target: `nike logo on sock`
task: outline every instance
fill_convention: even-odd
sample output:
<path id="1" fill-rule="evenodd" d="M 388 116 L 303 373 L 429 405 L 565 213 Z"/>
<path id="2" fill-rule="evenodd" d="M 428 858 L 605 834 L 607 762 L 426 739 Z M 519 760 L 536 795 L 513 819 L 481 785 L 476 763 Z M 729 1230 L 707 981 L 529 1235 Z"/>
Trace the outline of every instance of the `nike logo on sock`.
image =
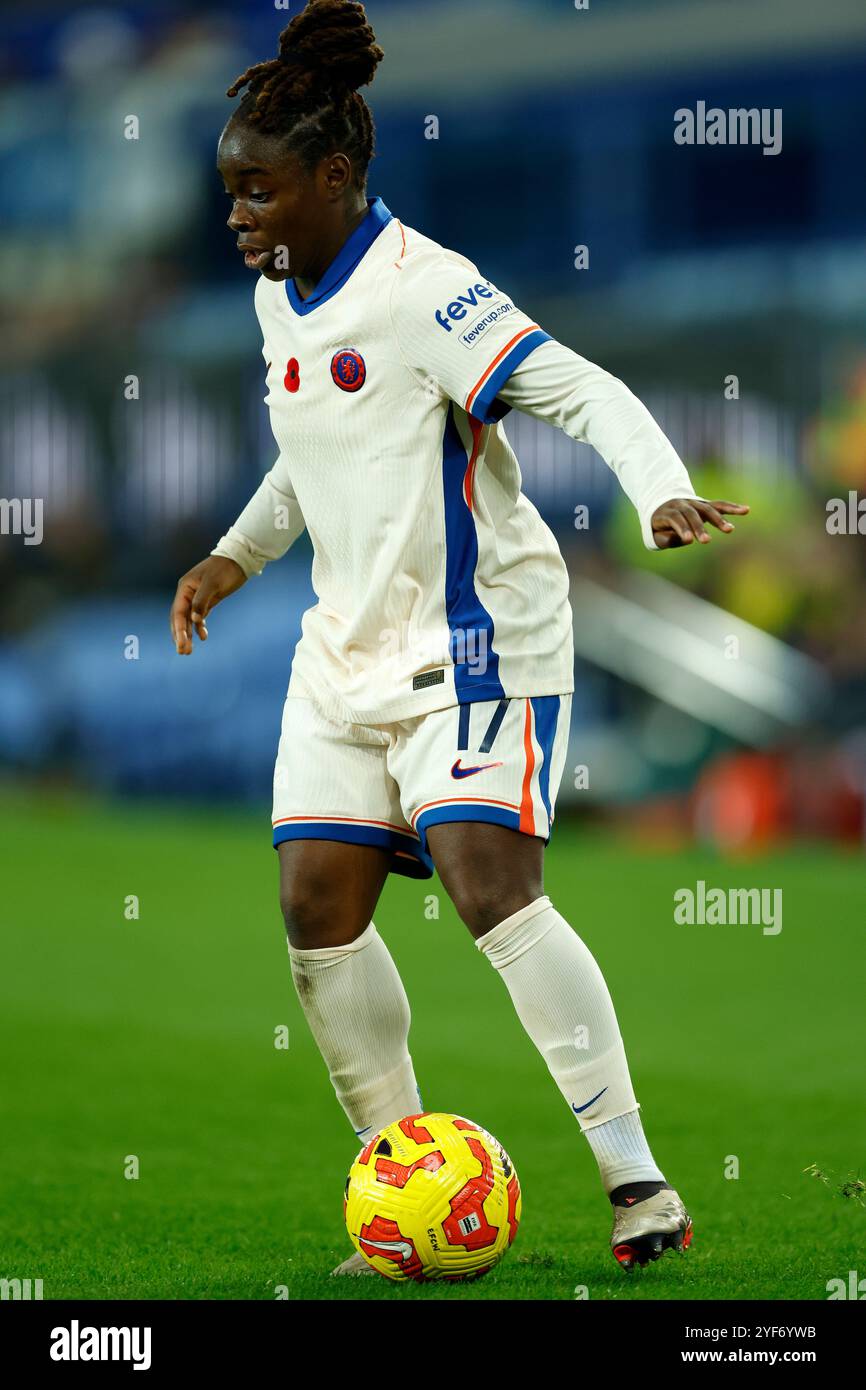
<path id="1" fill-rule="evenodd" d="M 572 1108 L 575 1114 L 579 1114 L 586 1110 L 605 1093 L 608 1088 L 606 1086 L 596 1095 L 583 1105 L 578 1107 L 572 1102 Z"/>

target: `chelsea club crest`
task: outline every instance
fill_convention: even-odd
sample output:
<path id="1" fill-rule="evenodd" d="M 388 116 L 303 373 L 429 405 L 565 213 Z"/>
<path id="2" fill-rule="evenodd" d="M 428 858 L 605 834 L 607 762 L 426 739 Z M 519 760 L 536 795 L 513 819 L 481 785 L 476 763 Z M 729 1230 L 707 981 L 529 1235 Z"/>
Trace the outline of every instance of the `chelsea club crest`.
<path id="1" fill-rule="evenodd" d="M 366 366 L 363 358 L 360 353 L 353 349 L 343 349 L 334 354 L 331 363 L 331 373 L 333 381 L 341 389 L 348 392 L 355 392 L 363 386 L 366 378 Z"/>

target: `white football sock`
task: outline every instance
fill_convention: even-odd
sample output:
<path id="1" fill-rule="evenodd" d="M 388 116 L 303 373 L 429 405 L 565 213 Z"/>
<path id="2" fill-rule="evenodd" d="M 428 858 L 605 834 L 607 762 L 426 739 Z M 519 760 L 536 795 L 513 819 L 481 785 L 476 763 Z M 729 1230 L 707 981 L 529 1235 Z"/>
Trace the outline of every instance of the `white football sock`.
<path id="1" fill-rule="evenodd" d="M 655 1164 L 644 1134 L 638 1110 L 634 1110 L 596 1126 L 586 1129 L 585 1134 L 599 1166 L 602 1181 L 608 1194 L 622 1184 L 640 1181 L 664 1181 L 664 1176 Z"/>
<path id="2" fill-rule="evenodd" d="M 503 921 L 475 943 L 503 978 L 524 1028 L 543 1056 L 554 1079 L 587 1136 L 601 1134 L 592 1146 L 607 1192 L 626 1181 L 659 1180 L 663 1177 L 646 1145 L 613 1004 L 600 969 L 586 946 L 545 895 Z"/>
<path id="3" fill-rule="evenodd" d="M 410 1016 L 408 1000 L 396 965 L 373 923 L 350 945 L 323 949 L 299 950 L 289 945 L 292 974 L 300 1002 L 317 1045 L 327 1065 L 335 1093 L 362 1145 L 386 1124 L 410 1114 L 417 1114 L 422 1107 L 407 1044 Z"/>

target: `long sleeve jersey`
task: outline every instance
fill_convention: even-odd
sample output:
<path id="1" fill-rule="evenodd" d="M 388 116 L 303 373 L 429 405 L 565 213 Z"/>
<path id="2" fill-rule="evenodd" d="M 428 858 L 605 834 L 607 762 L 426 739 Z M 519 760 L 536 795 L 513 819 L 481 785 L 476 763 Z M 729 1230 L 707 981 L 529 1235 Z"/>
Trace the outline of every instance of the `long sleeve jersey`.
<path id="1" fill-rule="evenodd" d="M 357 723 L 385 723 L 476 700 L 568 693 L 574 688 L 569 576 L 553 534 L 522 490 L 519 464 L 500 421 L 514 406 L 593 446 L 611 467 L 637 511 L 645 545 L 654 549 L 651 515 L 664 501 L 695 494 L 684 464 L 648 411 L 621 381 L 551 338 L 468 260 L 399 222 L 377 197 L 309 297 L 301 299 L 293 280 L 257 282 L 256 307 L 262 330 L 269 412 L 280 455 L 249 503 L 212 553 L 234 559 L 249 577 L 282 555 L 306 527 L 313 545 L 312 583 L 318 601 L 304 616 L 288 694 L 313 695 L 327 715 Z"/>

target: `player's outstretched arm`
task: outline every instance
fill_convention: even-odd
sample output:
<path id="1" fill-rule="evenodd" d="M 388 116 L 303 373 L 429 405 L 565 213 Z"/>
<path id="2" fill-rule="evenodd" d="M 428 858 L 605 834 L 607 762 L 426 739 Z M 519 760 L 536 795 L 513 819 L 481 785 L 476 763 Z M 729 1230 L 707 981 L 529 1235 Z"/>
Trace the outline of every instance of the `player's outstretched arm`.
<path id="1" fill-rule="evenodd" d="M 401 261 L 401 275 L 392 278 L 389 306 L 392 327 L 404 361 L 426 387 L 431 381 L 476 420 L 489 424 L 501 418 L 500 405 L 517 408 L 594 447 L 614 473 L 637 511 L 644 543 L 650 549 L 665 549 L 709 541 L 706 522 L 727 534 L 734 529 L 724 513 L 744 515 L 750 510 L 742 504 L 696 498 L 685 464 L 648 410 L 620 379 L 551 338 L 469 262 L 441 248 L 420 247 Z M 469 308 L 480 317 L 470 326 Z"/>
<path id="2" fill-rule="evenodd" d="M 638 512 L 644 542 L 650 549 L 666 549 L 710 541 L 707 523 L 725 534 L 735 530 L 727 515 L 748 515 L 749 507 L 741 503 L 697 498 L 685 465 L 651 414 L 621 380 L 552 339 L 538 347 L 518 367 L 497 393 L 506 403 L 562 429 L 572 437 L 592 445 L 607 462 Z"/>
<path id="3" fill-rule="evenodd" d="M 202 641 L 207 640 L 206 618 L 211 610 L 225 598 L 239 589 L 247 581 L 247 575 L 234 560 L 220 556 L 210 556 L 191 569 L 180 579 L 170 613 L 170 626 L 177 653 L 181 655 L 191 654 L 193 649 L 192 637 L 193 627 Z"/>

